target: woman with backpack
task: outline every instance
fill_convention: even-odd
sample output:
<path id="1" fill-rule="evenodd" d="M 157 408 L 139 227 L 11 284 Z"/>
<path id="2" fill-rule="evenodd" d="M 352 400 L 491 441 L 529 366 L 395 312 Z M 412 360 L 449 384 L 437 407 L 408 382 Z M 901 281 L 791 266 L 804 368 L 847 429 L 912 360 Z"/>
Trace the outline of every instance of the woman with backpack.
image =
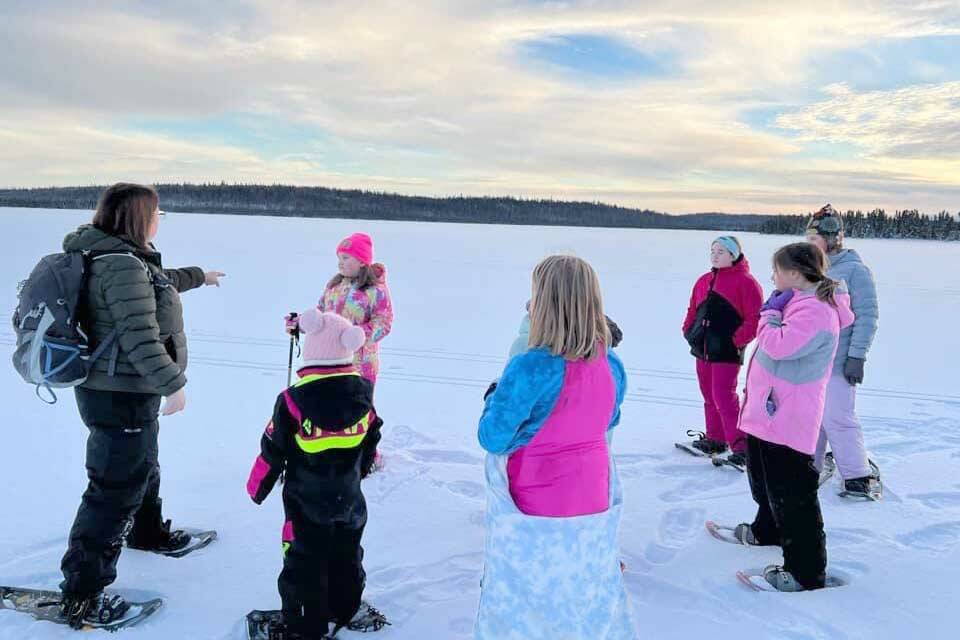
<path id="1" fill-rule="evenodd" d="M 81 297 L 80 324 L 93 350 L 102 342 L 111 342 L 92 366 L 85 382 L 74 388 L 80 416 L 89 430 L 86 459 L 89 482 L 74 522 L 62 566 L 63 575 L 61 613 L 75 629 L 89 622 L 107 623 L 122 619 L 130 607 L 120 595 L 105 596 L 102 590 L 116 579 L 116 566 L 124 540 L 132 548 L 164 552 L 181 549 L 190 543 L 190 534 L 170 530 L 170 521 L 163 522 L 159 495 L 158 424 L 162 397 L 164 417 L 185 409 L 187 347 L 179 294 L 202 285 L 219 285 L 220 272 L 204 272 L 201 268 L 163 269 L 160 252 L 152 245 L 160 220 L 158 193 L 152 187 L 119 182 L 102 192 L 92 223 L 83 225 L 64 239 L 63 251 L 87 255 L 88 272 Z"/>

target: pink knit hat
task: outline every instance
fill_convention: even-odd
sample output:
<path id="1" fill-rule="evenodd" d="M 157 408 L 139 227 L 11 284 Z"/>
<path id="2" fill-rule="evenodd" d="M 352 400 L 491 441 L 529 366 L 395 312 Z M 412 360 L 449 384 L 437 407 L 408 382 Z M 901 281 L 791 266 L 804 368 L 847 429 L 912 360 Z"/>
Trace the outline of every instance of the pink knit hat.
<path id="1" fill-rule="evenodd" d="M 311 308 L 300 315 L 298 319 L 300 328 L 304 333 L 303 359 L 305 365 L 325 365 L 348 364 L 353 362 L 353 354 L 364 344 L 366 337 L 362 328 L 354 326 L 346 319 L 334 313 L 320 311 L 316 308 Z"/>
<path id="2" fill-rule="evenodd" d="M 337 248 L 337 253 L 344 253 L 355 258 L 363 264 L 368 265 L 372 264 L 374 259 L 373 242 L 369 235 L 362 233 L 355 233 L 340 242 Z"/>

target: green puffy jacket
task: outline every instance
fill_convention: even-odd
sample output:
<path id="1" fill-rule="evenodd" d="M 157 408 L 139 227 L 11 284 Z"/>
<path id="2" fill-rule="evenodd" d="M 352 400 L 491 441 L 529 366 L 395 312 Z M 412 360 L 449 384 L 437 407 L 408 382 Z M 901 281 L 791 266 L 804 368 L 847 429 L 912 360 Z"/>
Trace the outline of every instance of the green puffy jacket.
<path id="1" fill-rule="evenodd" d="M 91 260 L 85 290 L 84 312 L 79 321 L 94 348 L 116 328 L 117 340 L 94 365 L 83 387 L 100 390 L 170 395 L 186 385 L 187 343 L 184 331 L 180 293 L 201 286 L 204 282 L 204 272 L 198 267 L 166 270 L 162 268 L 160 252 L 139 250 L 130 240 L 109 234 L 91 225 L 83 225 L 64 239 L 63 248 L 65 252 L 114 251 L 135 255 L 98 255 Z"/>

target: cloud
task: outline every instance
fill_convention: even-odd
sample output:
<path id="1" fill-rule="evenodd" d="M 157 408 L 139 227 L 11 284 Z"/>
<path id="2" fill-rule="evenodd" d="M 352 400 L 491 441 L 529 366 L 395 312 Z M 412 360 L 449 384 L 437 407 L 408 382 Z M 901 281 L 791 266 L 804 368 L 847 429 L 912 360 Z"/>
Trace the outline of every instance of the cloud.
<path id="1" fill-rule="evenodd" d="M 824 92 L 829 98 L 796 112 L 782 115 L 775 120 L 778 126 L 798 133 L 798 139 L 803 141 L 826 140 L 857 145 L 870 155 L 891 158 L 936 158 L 955 159 L 960 156 L 960 81 L 938 84 L 918 85 L 890 91 L 855 92 L 843 83 L 826 86 Z M 954 176 L 960 183 L 960 173 Z"/>
<path id="2" fill-rule="evenodd" d="M 860 3 L 813 0 L 804 3 L 708 2 L 701 0 L 604 1 L 550 3 L 491 0 L 460 2 L 301 2 L 251 0 L 226 11 L 194 7 L 186 2 L 75 4 L 16 5 L 0 23 L 5 65 L 0 76 L 0 140 L 17 140 L 0 151 L 0 173 L 7 184 L 88 183 L 121 179 L 251 179 L 431 193 L 487 193 L 603 199 L 676 211 L 703 209 L 764 210 L 792 206 L 794 195 L 843 187 L 808 169 L 830 158 L 808 158 L 815 143 L 824 141 L 824 116 L 806 111 L 841 97 L 811 93 L 812 57 L 862 42 L 960 34 L 960 7 L 951 2 L 928 2 L 912 7 L 893 0 L 881 0 L 864 9 Z M 898 145 L 876 146 L 836 168 L 916 177 L 917 206 L 936 206 L 949 197 L 936 189 L 956 182 L 935 175 L 952 145 L 948 136 L 924 136 L 919 131 Z M 564 49 L 534 49 L 530 65 L 529 43 L 584 43 L 602 45 L 570 62 Z M 767 114 L 783 128 L 755 125 L 744 115 L 760 110 Z M 891 194 L 851 190 L 850 197 L 884 198 Z M 790 175 L 812 180 L 808 188 L 792 187 Z M 923 152 L 927 140 L 940 146 L 934 156 Z M 661 63 L 656 73 L 640 73 L 650 61 Z"/>

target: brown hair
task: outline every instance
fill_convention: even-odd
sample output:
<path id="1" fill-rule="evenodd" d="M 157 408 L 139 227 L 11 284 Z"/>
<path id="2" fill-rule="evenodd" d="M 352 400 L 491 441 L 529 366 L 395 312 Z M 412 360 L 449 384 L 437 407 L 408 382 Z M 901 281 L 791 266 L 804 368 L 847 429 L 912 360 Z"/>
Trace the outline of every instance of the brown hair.
<path id="1" fill-rule="evenodd" d="M 608 347 L 611 343 L 611 336 L 604 313 L 599 280 L 593 268 L 582 259 L 572 256 L 555 255 L 544 259 L 533 271 L 533 288 L 530 309 L 530 325 L 529 344 L 530 348 L 547 347 L 553 355 L 559 355 L 568 360 L 591 359 L 599 354 L 599 342 Z"/>
<path id="2" fill-rule="evenodd" d="M 103 232 L 128 239 L 139 248 L 149 249 L 148 231 L 154 214 L 159 204 L 159 197 L 154 187 L 129 183 L 117 183 L 103 191 L 99 198 L 92 224 Z"/>
<path id="3" fill-rule="evenodd" d="M 808 242 L 801 242 L 784 246 L 774 254 L 773 261 L 774 267 L 783 270 L 796 270 L 809 282 L 818 284 L 816 292 L 817 298 L 821 301 L 836 307 L 835 293 L 840 283 L 827 277 L 828 259 L 825 253 L 817 246 Z"/>
<path id="4" fill-rule="evenodd" d="M 356 282 L 359 289 L 364 290 L 379 283 L 382 277 L 383 270 L 383 266 L 378 263 L 368 265 L 362 265 L 356 277 L 352 278 L 347 278 L 338 272 L 328 283 L 326 289 L 338 286 L 345 280 L 352 280 Z"/>

